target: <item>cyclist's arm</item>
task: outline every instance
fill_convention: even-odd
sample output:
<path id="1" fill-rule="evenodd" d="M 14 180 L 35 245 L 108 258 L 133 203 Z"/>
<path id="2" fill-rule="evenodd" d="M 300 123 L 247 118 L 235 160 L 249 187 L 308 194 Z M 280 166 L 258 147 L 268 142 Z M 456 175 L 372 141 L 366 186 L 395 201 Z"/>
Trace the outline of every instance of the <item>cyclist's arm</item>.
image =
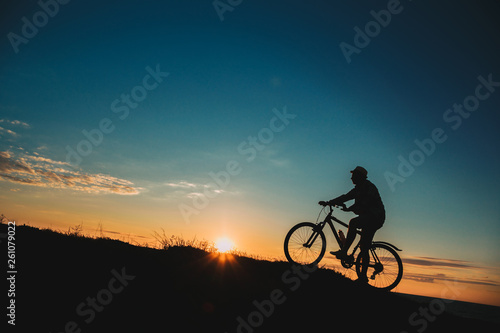
<path id="1" fill-rule="evenodd" d="M 342 204 L 347 201 L 355 199 L 357 194 L 357 190 L 358 189 L 354 188 L 346 194 L 340 196 L 329 201 L 330 204 L 335 205 Z"/>

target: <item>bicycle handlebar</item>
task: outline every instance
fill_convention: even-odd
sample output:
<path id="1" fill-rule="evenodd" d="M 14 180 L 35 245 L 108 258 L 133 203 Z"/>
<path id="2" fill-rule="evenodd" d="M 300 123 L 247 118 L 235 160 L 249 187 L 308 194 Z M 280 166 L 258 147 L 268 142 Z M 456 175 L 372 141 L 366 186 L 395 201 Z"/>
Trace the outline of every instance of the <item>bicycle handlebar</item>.
<path id="1" fill-rule="evenodd" d="M 319 204 L 323 206 L 329 206 L 332 211 L 333 209 L 333 207 L 339 207 L 344 211 L 348 211 L 346 205 L 344 203 L 332 205 L 331 203 L 323 201 L 320 201 Z"/>

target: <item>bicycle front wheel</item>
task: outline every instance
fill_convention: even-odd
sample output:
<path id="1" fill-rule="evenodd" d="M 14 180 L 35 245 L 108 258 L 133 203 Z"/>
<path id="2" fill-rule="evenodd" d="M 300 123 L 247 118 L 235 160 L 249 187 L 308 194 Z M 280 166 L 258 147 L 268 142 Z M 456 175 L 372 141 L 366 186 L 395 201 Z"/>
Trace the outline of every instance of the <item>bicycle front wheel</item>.
<path id="1" fill-rule="evenodd" d="M 303 222 L 294 226 L 286 235 L 284 243 L 284 250 L 287 260 L 291 263 L 303 265 L 315 265 L 319 263 L 325 254 L 326 246 L 326 239 L 322 230 L 318 229 L 318 225 L 310 222 Z"/>
<path id="2" fill-rule="evenodd" d="M 403 273 L 403 268 L 402 261 L 396 251 L 391 247 L 384 244 L 373 244 L 369 251 L 370 251 L 370 256 L 367 273 L 368 281 L 370 285 L 376 288 L 389 291 L 396 287 L 402 279 Z M 356 272 L 358 277 L 362 277 L 362 260 L 360 255 L 358 255 L 355 265 L 356 265 Z"/>

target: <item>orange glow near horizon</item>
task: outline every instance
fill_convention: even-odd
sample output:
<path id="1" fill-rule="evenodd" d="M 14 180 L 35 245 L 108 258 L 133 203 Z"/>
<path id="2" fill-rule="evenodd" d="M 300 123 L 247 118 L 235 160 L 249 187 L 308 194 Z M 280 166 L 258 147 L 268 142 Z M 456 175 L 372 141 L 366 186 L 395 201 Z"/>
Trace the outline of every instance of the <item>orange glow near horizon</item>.
<path id="1" fill-rule="evenodd" d="M 234 242 L 230 239 L 226 237 L 220 237 L 222 238 L 218 238 L 215 243 L 215 246 L 220 253 L 225 253 L 230 252 L 233 248 L 234 250 Z"/>
<path id="2" fill-rule="evenodd" d="M 500 306 L 500 287 L 496 281 L 500 281 L 500 270 L 494 267 L 476 266 L 472 263 L 433 258 L 413 257 L 407 254 L 402 257 L 404 265 L 404 275 L 400 285 L 393 290 L 395 292 L 484 304 Z M 83 223 L 83 234 L 90 237 L 97 237 L 104 236 L 122 240 L 137 245 L 155 246 L 156 241 L 151 235 L 150 229 L 134 225 L 125 225 L 117 220 L 102 222 L 103 229 L 99 230 L 99 221 Z M 263 247 L 263 240 L 251 236 L 245 237 L 238 233 L 237 239 L 243 246 L 237 250 L 248 254 L 283 260 L 281 249 L 281 239 L 267 239 L 264 243 L 267 247 Z M 79 222 L 69 223 L 70 214 L 50 212 L 43 212 L 37 221 L 20 219 L 18 225 L 26 224 L 33 227 L 46 228 L 65 233 L 69 228 L 74 228 Z M 204 237 L 210 242 L 215 238 L 215 247 L 219 253 L 212 253 L 213 260 L 217 260 L 218 266 L 222 268 L 228 265 L 232 266 L 236 264 L 234 256 L 230 254 L 230 250 L 236 250 L 236 245 L 232 239 L 226 236 L 216 238 Z M 334 269 L 349 278 L 355 279 L 355 273 L 350 270 L 343 269 L 336 260 L 325 255 L 320 265 L 325 265 L 325 268 Z M 205 238 L 197 234 L 192 234 L 183 233 L 182 237 L 187 240 Z M 176 234 L 173 229 L 167 235 Z M 462 265 L 465 267 L 453 267 Z M 468 269 L 467 264 L 472 266 Z"/>
<path id="3" fill-rule="evenodd" d="M 232 254 L 228 253 L 212 253 L 207 257 L 209 258 L 209 262 L 214 262 L 216 263 L 217 271 L 221 274 L 226 274 L 224 273 L 227 269 L 231 270 L 239 269 L 239 264 L 236 257 Z"/>
<path id="4" fill-rule="evenodd" d="M 497 267 L 480 266 L 476 263 L 464 261 L 435 258 L 403 256 L 404 272 L 403 279 L 394 291 L 396 292 L 438 298 L 497 306 L 500 306 L 500 288 L 498 282 L 500 280 L 499 271 Z"/>

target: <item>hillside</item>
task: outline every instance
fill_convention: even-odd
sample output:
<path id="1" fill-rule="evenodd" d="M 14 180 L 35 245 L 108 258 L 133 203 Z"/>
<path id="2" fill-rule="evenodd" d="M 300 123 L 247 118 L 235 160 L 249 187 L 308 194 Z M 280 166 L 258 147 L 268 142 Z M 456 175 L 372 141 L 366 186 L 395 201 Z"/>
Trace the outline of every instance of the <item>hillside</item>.
<path id="1" fill-rule="evenodd" d="M 424 325 L 425 320 L 411 326 L 408 318 L 423 305 L 395 295 L 359 286 L 330 270 L 292 267 L 287 263 L 263 261 L 242 257 L 233 257 L 209 253 L 191 247 L 171 247 L 167 251 L 134 246 L 117 240 L 76 237 L 25 226 L 17 226 L 16 233 L 15 327 L 9 325 L 9 329 L 21 332 L 206 332 L 298 332 L 303 329 L 309 332 L 347 327 L 353 332 L 366 330 L 367 324 L 376 332 L 415 332 Z M 426 332 L 463 331 L 489 331 L 494 329 L 486 323 L 457 317 L 444 313 L 426 321 Z M 1 249 L 6 252 L 6 238 L 1 238 Z M 6 233 L 7 225 L 1 224 L 0 233 Z"/>

